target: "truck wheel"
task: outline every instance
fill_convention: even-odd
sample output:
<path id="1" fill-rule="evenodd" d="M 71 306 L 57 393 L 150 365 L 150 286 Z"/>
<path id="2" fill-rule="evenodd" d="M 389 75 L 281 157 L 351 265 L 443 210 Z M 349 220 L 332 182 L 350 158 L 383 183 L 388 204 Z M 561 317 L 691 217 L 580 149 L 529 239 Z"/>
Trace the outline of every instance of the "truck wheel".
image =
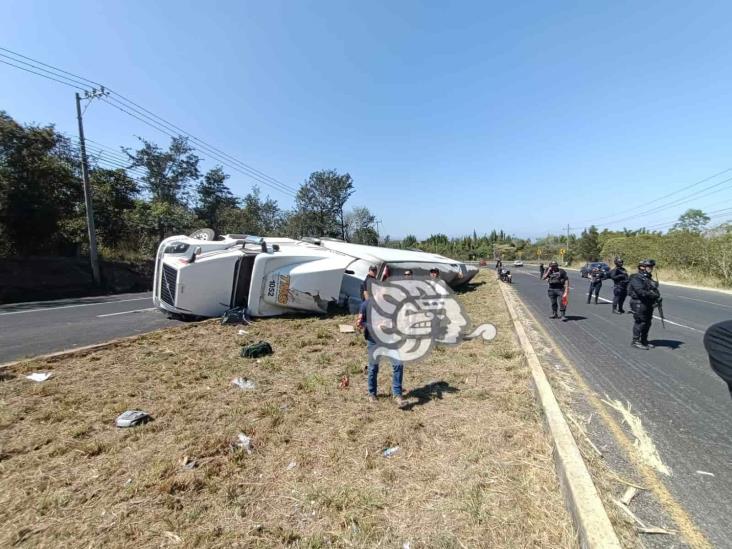
<path id="1" fill-rule="evenodd" d="M 215 232 L 211 229 L 207 228 L 203 228 L 198 230 L 197 230 L 190 234 L 189 237 L 194 239 L 210 241 L 214 240 L 215 236 Z"/>

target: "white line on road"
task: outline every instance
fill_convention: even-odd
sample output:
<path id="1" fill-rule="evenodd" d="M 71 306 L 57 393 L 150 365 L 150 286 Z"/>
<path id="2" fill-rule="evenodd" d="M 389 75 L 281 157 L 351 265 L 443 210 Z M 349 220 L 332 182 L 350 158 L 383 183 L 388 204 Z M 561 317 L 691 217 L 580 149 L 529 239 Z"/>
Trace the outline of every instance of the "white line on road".
<path id="1" fill-rule="evenodd" d="M 121 315 L 125 314 L 142 312 L 155 310 L 158 308 L 154 307 L 150 307 L 152 308 L 147 308 L 127 311 L 98 315 L 97 314 L 97 318 L 101 318 L 106 317 Z"/>
<path id="2" fill-rule="evenodd" d="M 732 309 L 732 306 L 726 305 L 727 304 L 722 304 L 711 301 L 688 297 L 686 296 L 677 295 L 676 297 L 689 300 L 701 302 L 718 306 Z"/>
<path id="3" fill-rule="evenodd" d="M 92 303 L 78 304 L 44 308 L 33 309 L 0 313 L 0 316 L 19 314 L 54 310 L 77 307 L 84 307 L 98 305 L 102 305 L 119 303 L 143 300 L 152 300 L 151 296 L 143 298 L 137 298 L 121 300 L 116 300 Z"/>

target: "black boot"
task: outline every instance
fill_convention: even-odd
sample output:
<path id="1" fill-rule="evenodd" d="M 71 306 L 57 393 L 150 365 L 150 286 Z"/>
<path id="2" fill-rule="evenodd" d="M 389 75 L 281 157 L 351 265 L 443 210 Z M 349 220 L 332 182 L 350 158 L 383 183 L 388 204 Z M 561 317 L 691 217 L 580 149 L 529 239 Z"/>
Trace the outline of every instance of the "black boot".
<path id="1" fill-rule="evenodd" d="M 555 312 L 554 311 L 550 317 L 552 319 L 557 319 L 558 317 L 557 313 Z"/>
<path id="2" fill-rule="evenodd" d="M 638 340 L 634 339 L 631 344 L 633 347 L 644 350 L 648 350 L 650 348 L 649 347 Z"/>
<path id="3" fill-rule="evenodd" d="M 598 298 L 596 295 L 594 303 L 597 304 L 598 304 Z"/>
<path id="4" fill-rule="evenodd" d="M 651 349 L 655 348 L 655 345 L 651 344 L 647 341 L 641 341 L 642 345 L 643 345 L 649 349 Z"/>

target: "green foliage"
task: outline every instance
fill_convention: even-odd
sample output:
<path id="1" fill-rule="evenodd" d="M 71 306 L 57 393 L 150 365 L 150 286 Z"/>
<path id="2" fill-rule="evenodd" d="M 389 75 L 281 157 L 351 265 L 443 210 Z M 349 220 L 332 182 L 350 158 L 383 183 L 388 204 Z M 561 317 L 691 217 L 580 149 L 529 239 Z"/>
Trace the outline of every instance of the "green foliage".
<path id="1" fill-rule="evenodd" d="M 688 209 L 685 213 L 680 216 L 678 222 L 673 227 L 672 231 L 684 231 L 696 234 L 701 234 L 704 229 L 710 221 L 710 217 L 705 214 L 701 209 Z"/>
<path id="2" fill-rule="evenodd" d="M 4 112 L 0 110 L 0 219 L 6 252 L 20 255 L 71 252 L 74 245 L 61 230 L 64 218 L 75 217 L 83 199 L 82 188 L 77 178 L 78 164 L 73 154 L 68 140 L 56 132 L 53 126 L 20 125 Z"/>
<path id="3" fill-rule="evenodd" d="M 231 208 L 237 208 L 238 202 L 225 183 L 229 177 L 219 165 L 206 173 L 204 177 L 198 184 L 196 188 L 197 205 L 194 210 L 199 219 L 203 221 L 206 226 L 211 228 L 218 232 L 221 232 L 221 216 L 224 209 Z"/>
<path id="4" fill-rule="evenodd" d="M 599 235 L 597 228 L 593 225 L 587 230 L 583 230 L 583 231 L 575 249 L 577 256 L 583 260 L 590 261 L 599 261 L 601 254 L 601 249 Z"/>
<path id="5" fill-rule="evenodd" d="M 374 245 L 378 245 L 378 234 L 375 228 L 376 218 L 366 207 L 354 207 L 345 217 L 345 227 L 346 225 L 345 238 L 347 241 L 359 244 Z"/>
<path id="6" fill-rule="evenodd" d="M 130 159 L 132 168 L 138 167 L 144 169 L 146 173 L 142 178 L 147 190 L 156 202 L 165 202 L 171 204 L 186 204 L 189 199 L 190 186 L 199 178 L 199 157 L 193 153 L 193 148 L 186 137 L 179 136 L 172 138 L 168 150 L 162 150 L 159 146 L 141 138 L 142 147 L 133 153 L 128 149 L 123 149 Z"/>
<path id="7" fill-rule="evenodd" d="M 311 174 L 309 178 L 300 188 L 296 197 L 296 211 L 292 217 L 290 229 L 293 236 L 322 236 L 346 239 L 346 226 L 344 210 L 345 204 L 354 191 L 352 177 L 348 174 L 339 174 L 334 170 L 322 170 Z"/>

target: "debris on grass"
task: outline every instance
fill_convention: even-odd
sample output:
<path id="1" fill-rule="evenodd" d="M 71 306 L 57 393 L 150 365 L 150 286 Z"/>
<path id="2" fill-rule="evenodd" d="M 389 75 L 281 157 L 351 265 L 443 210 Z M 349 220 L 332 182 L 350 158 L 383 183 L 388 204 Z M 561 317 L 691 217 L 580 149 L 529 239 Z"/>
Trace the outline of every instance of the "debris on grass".
<path id="1" fill-rule="evenodd" d="M 627 506 L 631 503 L 632 499 L 636 496 L 638 492 L 637 488 L 633 486 L 629 486 L 626 490 L 623 496 L 621 497 L 620 501 Z"/>
<path id="2" fill-rule="evenodd" d="M 715 476 L 714 473 L 709 472 L 700 470 L 697 470 L 696 473 L 702 475 L 714 477 Z"/>
<path id="3" fill-rule="evenodd" d="M 256 388 L 256 383 L 252 380 L 248 379 L 244 377 L 237 377 L 231 381 L 231 384 L 238 387 L 243 390 L 252 390 Z"/>
<path id="4" fill-rule="evenodd" d="M 243 329 L 239 329 L 237 333 L 241 336 L 244 335 L 248 335 L 249 333 L 249 332 Z"/>
<path id="5" fill-rule="evenodd" d="M 338 334 L 338 324 L 351 322 L 351 315 L 260 319 L 248 326 L 222 326 L 218 319 L 178 325 L 90 355 L 28 362 L 9 369 L 18 378 L 0 382 L 0 547 L 11 547 L 22 534 L 28 547 L 282 547 L 401 547 L 408 541 L 412 549 L 431 547 L 546 547 L 565 549 L 577 547 L 570 517 L 564 506 L 540 412 L 533 397 L 530 374 L 520 351 L 507 360 L 491 352 L 493 344 L 517 350 L 511 322 L 492 276 L 485 273 L 463 293 L 455 293 L 475 325 L 491 321 L 498 329 L 496 343 L 466 342 L 405 369 L 404 384 L 411 407 L 407 414 L 388 404 L 370 407 L 365 401 L 367 379 L 359 370 L 367 355 L 363 338 Z M 106 429 L 123 410 L 146 409 L 155 420 L 139 429 Z M 239 357 L 239 343 L 268 340 L 277 352 L 255 364 Z M 22 376 L 33 371 L 54 371 L 53 383 L 28 383 Z M 243 392 L 229 383 L 242 375 L 256 380 L 256 390 Z M 391 369 L 384 363 L 379 380 L 383 402 L 390 387 Z M 391 458 L 382 458 L 383 449 L 400 445 L 401 451 Z M 251 455 L 239 445 L 238 433 L 248 436 Z M 337 389 L 341 376 L 349 375 L 349 390 Z M 184 455 L 197 464 L 191 471 L 182 466 Z M 162 532 L 170 531 L 183 540 L 178 546 Z M 241 327 L 251 333 L 242 338 L 236 335 Z"/>
<path id="6" fill-rule="evenodd" d="M 286 469 L 289 470 L 290 470 L 294 469 L 297 465 L 298 464 L 294 461 L 291 461 L 288 465 Z"/>
<path id="7" fill-rule="evenodd" d="M 248 358 L 259 358 L 264 356 L 271 355 L 273 351 L 271 344 L 265 341 L 259 341 L 259 342 L 248 345 L 242 348 L 240 353 L 241 357 Z"/>
<path id="8" fill-rule="evenodd" d="M 339 324 L 339 332 L 342 333 L 355 333 L 355 327 L 349 324 Z"/>
<path id="9" fill-rule="evenodd" d="M 253 450 L 252 439 L 243 433 L 238 433 L 238 441 L 234 445 L 236 448 L 241 449 L 247 452 L 247 454 L 251 454 Z"/>
<path id="10" fill-rule="evenodd" d="M 399 446 L 395 446 L 384 450 L 383 452 L 383 456 L 387 458 L 392 456 L 399 452 L 400 448 Z"/>
<path id="11" fill-rule="evenodd" d="M 146 412 L 139 410 L 128 410 L 119 415 L 116 419 L 115 423 L 117 427 L 124 428 L 134 427 L 148 422 L 152 420 L 152 417 Z"/>
<path id="12" fill-rule="evenodd" d="M 43 382 L 49 379 L 53 376 L 53 372 L 35 372 L 25 376 L 29 380 L 37 382 Z"/>
<path id="13" fill-rule="evenodd" d="M 339 382 L 339 389 L 346 389 L 349 387 L 350 383 L 349 377 L 347 375 L 343 375 L 345 376 L 342 376 Z"/>

